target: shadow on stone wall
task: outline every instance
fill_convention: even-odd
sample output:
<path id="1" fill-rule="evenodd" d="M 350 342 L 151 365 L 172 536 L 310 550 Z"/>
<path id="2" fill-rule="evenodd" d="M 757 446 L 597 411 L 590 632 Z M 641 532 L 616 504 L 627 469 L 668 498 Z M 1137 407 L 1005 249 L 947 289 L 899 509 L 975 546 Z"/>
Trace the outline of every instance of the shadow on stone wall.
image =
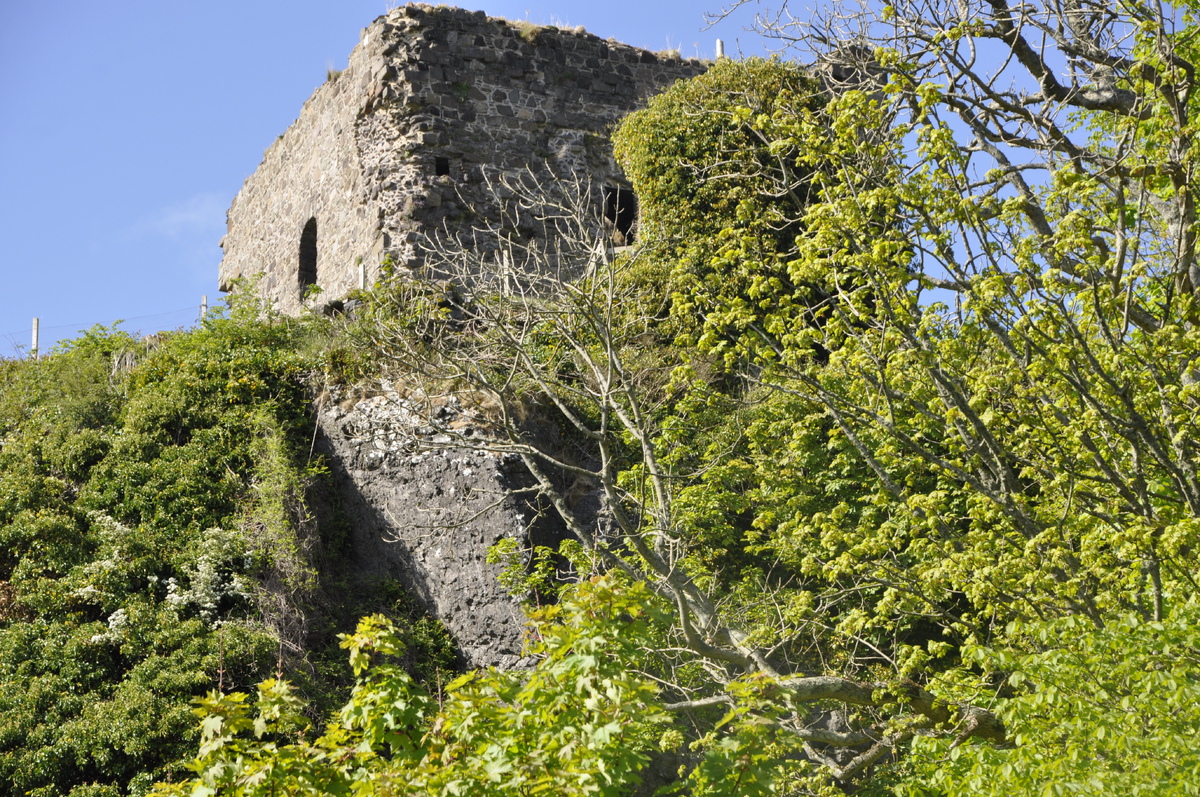
<path id="1" fill-rule="evenodd" d="M 380 396 L 345 410 L 335 406 L 320 413 L 316 447 L 330 459 L 333 486 L 349 531 L 346 568 L 352 580 L 365 584 L 384 579 L 398 580 L 423 607 L 446 626 L 470 667 L 512 667 L 521 665 L 525 618 L 518 599 L 509 595 L 497 580 L 503 566 L 486 563 L 488 549 L 503 537 L 515 538 L 523 549 L 534 544 L 556 546 L 564 534 L 561 523 L 540 513 L 510 490 L 527 485 L 529 477 L 518 457 L 447 447 L 413 451 L 410 436 L 396 433 L 395 406 Z"/>

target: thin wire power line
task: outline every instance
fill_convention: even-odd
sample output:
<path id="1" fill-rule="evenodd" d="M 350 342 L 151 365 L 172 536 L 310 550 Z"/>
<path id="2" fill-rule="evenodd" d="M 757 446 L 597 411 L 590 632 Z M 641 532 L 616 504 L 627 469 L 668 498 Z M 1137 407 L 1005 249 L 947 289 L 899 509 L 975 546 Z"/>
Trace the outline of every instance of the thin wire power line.
<path id="1" fill-rule="evenodd" d="M 163 317 L 178 314 L 182 312 L 196 310 L 197 306 L 191 304 L 190 306 L 170 311 L 133 317 L 116 319 L 113 323 L 119 323 Z M 105 322 L 95 321 L 90 323 L 85 322 L 81 323 L 63 324 L 48 326 L 40 326 L 40 330 L 45 331 L 59 329 L 91 327 Z M 0 337 L 8 338 L 17 335 L 27 335 L 30 330 L 27 328 L 5 333 L 0 333 Z"/>
<path id="2" fill-rule="evenodd" d="M 21 356 L 28 348 L 31 330 L 26 329 L 0 334 L 0 350 L 6 349 L 16 356 Z M 126 318 L 115 319 L 110 325 L 122 324 L 128 321 L 143 321 L 149 319 L 176 317 L 185 312 L 196 313 L 195 319 L 198 323 L 200 319 L 196 306 L 189 306 L 174 310 Z M 105 322 L 97 322 L 90 323 L 62 324 L 50 326 L 40 326 L 39 330 L 43 332 L 57 330 L 73 329 L 81 331 Z M 59 337 L 52 333 L 42 338 L 46 345 L 40 347 L 43 351 L 48 352 L 61 341 L 70 338 L 69 333 Z M 0 354 L 0 359 L 7 359 L 7 355 Z"/>

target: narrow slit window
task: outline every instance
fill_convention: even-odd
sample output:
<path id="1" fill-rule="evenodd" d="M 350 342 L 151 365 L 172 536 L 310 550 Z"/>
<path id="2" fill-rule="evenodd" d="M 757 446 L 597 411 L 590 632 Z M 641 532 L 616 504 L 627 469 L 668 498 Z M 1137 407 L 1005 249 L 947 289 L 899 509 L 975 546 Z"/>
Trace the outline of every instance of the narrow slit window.
<path id="1" fill-rule="evenodd" d="M 300 236 L 298 270 L 298 281 L 302 298 L 307 287 L 317 284 L 317 262 L 318 258 L 317 241 L 317 225 L 315 217 L 308 219 Z"/>
<path id="2" fill-rule="evenodd" d="M 450 176 L 450 161 L 448 157 L 435 157 L 434 166 L 435 172 L 435 176 Z"/>
<path id="3" fill-rule="evenodd" d="M 618 186 L 604 186 L 603 191 L 604 216 L 612 233 L 613 245 L 618 246 L 630 245 L 635 241 L 638 216 L 638 205 L 636 195 L 632 189 Z"/>

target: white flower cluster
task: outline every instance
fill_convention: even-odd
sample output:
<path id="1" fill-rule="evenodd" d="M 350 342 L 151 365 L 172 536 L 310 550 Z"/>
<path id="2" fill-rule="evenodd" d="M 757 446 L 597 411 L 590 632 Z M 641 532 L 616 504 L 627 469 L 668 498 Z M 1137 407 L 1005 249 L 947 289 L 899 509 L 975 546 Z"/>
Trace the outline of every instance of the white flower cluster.
<path id="1" fill-rule="evenodd" d="M 206 531 L 202 544 L 203 553 L 197 558 L 195 566 L 186 578 L 187 586 L 183 586 L 173 577 L 167 580 L 166 603 L 181 613 L 194 606 L 203 620 L 210 624 L 217 620 L 219 606 L 223 598 L 246 599 L 251 596 L 251 586 L 247 580 L 238 570 L 246 570 L 251 566 L 253 557 L 245 551 L 239 534 L 214 527 Z"/>
<path id="2" fill-rule="evenodd" d="M 107 623 L 108 627 L 107 631 L 92 636 L 89 641 L 95 644 L 99 644 L 108 642 L 119 643 L 125 639 L 130 621 L 125 609 L 119 608 L 109 616 Z"/>

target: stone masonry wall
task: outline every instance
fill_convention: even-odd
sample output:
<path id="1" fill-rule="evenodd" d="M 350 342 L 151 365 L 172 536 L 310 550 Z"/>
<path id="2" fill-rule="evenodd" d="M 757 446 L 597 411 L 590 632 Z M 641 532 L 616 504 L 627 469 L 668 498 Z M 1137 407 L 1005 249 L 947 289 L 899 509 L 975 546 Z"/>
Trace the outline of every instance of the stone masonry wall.
<path id="1" fill-rule="evenodd" d="M 350 519 L 352 569 L 365 583 L 380 577 L 399 579 L 424 608 L 446 626 L 470 667 L 512 667 L 521 665 L 526 619 L 517 599 L 508 594 L 498 579 L 502 566 L 486 562 L 490 548 L 503 538 L 515 539 L 522 550 L 538 544 L 556 547 L 565 533 L 511 492 L 529 478 L 517 457 L 453 447 L 447 436 L 425 427 L 423 416 L 385 379 L 376 395 L 350 403 L 335 396 L 318 413 L 318 447 L 329 457 L 342 511 Z M 465 434 L 478 419 L 452 399 L 441 406 L 440 419 Z"/>
<path id="2" fill-rule="evenodd" d="M 223 290 L 237 278 L 263 272 L 260 291 L 285 313 L 302 310 L 299 276 L 301 233 L 311 218 L 316 222 L 316 283 L 322 289 L 318 304 L 337 299 L 358 286 L 360 262 L 367 285 L 378 279 L 380 262 L 389 254 L 399 265 L 417 266 L 417 237 L 495 217 L 497 208 L 485 176 L 531 169 L 544 175 L 585 175 L 595 183 L 621 183 L 607 136 L 619 118 L 676 80 L 697 75 L 706 67 L 699 61 L 663 57 L 581 32 L 529 26 L 458 9 L 411 4 L 381 17 L 365 30 L 346 70 L 317 90 L 290 129 L 271 147 L 230 208 L 220 275 Z"/>
<path id="3" fill-rule="evenodd" d="M 361 46 L 352 53 L 348 70 L 319 88 L 304 105 L 297 121 L 267 149 L 259 169 L 246 181 L 227 212 L 228 232 L 221 242 L 224 254 L 219 273 L 221 290 L 230 291 L 235 279 L 261 276 L 259 290 L 285 312 L 295 312 L 301 307 L 297 274 L 300 236 L 309 218 L 317 218 L 318 249 L 317 274 L 333 291 L 344 293 L 356 286 L 352 280 L 355 260 L 368 253 L 362 242 L 371 242 L 377 224 L 364 200 L 363 176 L 356 138 L 359 113 L 372 79 L 364 62 L 369 50 Z"/>

